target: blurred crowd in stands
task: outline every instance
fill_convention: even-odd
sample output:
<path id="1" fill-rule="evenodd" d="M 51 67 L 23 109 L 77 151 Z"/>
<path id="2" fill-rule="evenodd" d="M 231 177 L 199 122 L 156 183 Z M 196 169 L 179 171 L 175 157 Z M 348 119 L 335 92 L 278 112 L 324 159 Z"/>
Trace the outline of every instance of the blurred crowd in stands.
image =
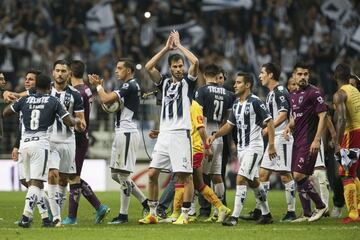
<path id="1" fill-rule="evenodd" d="M 87 65 L 87 72 L 100 74 L 105 79 L 105 88 L 112 89 L 118 86 L 113 70 L 117 59 L 121 57 L 132 57 L 138 64 L 137 76 L 144 91 L 149 91 L 154 88 L 143 68 L 145 62 L 158 51 L 171 29 L 179 30 L 182 40 L 199 58 L 202 67 L 209 63 L 217 63 L 227 71 L 228 85 L 237 71 L 250 71 L 257 78 L 260 65 L 269 62 L 276 62 L 280 64 L 283 72 L 281 81 L 285 83 L 290 76 L 295 63 L 300 60 L 313 65 L 313 83 L 323 89 L 329 100 L 336 87 L 331 79 L 333 66 L 342 61 L 350 65 L 354 74 L 360 74 L 360 32 L 358 28 L 360 21 L 360 2 L 356 0 L 238 0 L 231 1 L 191 0 L 123 0 L 119 1 L 103 0 L 1 0 L 0 5 L 0 72 L 3 72 L 8 82 L 7 89 L 23 90 L 22 82 L 26 69 L 35 68 L 51 74 L 53 62 L 58 59 L 69 58 L 83 60 Z M 165 62 L 160 68 L 164 74 L 168 70 Z M 260 87 L 255 89 L 262 95 Z"/>

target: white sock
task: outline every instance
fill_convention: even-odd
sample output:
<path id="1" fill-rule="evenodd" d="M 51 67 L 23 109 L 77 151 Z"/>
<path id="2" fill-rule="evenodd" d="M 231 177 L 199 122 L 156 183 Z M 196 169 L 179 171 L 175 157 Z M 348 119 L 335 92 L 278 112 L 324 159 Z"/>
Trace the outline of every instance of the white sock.
<path id="1" fill-rule="evenodd" d="M 183 214 L 185 219 L 188 220 L 189 216 L 188 217 L 189 213 L 188 215 L 190 208 L 186 208 L 182 207 L 181 210 L 182 210 L 182 214 Z"/>
<path id="2" fill-rule="evenodd" d="M 48 184 L 48 198 L 51 211 L 53 216 L 53 220 L 59 219 L 60 220 L 61 220 L 60 211 L 60 206 L 58 203 L 57 194 L 58 196 L 57 189 L 58 189 L 57 185 L 52 185 Z"/>
<path id="3" fill-rule="evenodd" d="M 245 201 L 246 200 L 247 190 L 247 186 L 245 185 L 237 185 L 236 188 L 236 192 L 234 205 L 234 209 L 232 215 L 232 216 L 237 218 L 239 217 Z"/>
<path id="4" fill-rule="evenodd" d="M 295 182 L 296 181 L 292 180 L 291 181 L 285 184 L 284 183 L 285 189 L 285 195 L 288 208 L 287 207 L 288 211 L 295 211 L 296 203 L 296 195 Z"/>
<path id="5" fill-rule="evenodd" d="M 154 216 L 156 216 L 156 209 L 158 205 L 159 202 L 157 201 L 148 201 L 148 203 L 150 210 L 150 214 Z"/>
<path id="6" fill-rule="evenodd" d="M 267 194 L 270 189 L 270 181 L 265 181 L 267 182 L 260 182 L 260 183 L 263 187 L 263 188 L 265 192 L 267 197 Z M 255 208 L 260 210 L 261 209 L 260 202 L 258 201 L 256 201 L 256 205 Z M 256 195 L 254 191 L 255 197 L 256 200 Z"/>
<path id="7" fill-rule="evenodd" d="M 313 175 L 317 180 L 320 196 L 324 204 L 328 207 L 329 199 L 329 184 L 326 172 L 326 170 L 322 169 L 316 169 Z"/>
<path id="8" fill-rule="evenodd" d="M 196 213 L 196 203 L 198 196 L 198 192 L 196 189 L 193 196 L 193 199 L 191 203 L 191 206 L 189 211 L 189 215 L 195 215 Z"/>
<path id="9" fill-rule="evenodd" d="M 259 205 L 263 216 L 269 213 L 270 212 L 267 199 L 267 195 L 265 190 L 262 184 L 260 184 L 257 188 L 253 188 L 253 189 L 257 204 Z"/>
<path id="10" fill-rule="evenodd" d="M 129 178 L 130 184 L 131 182 L 132 192 L 132 196 L 133 194 L 135 198 L 141 203 L 142 203 L 147 199 L 143 192 L 140 189 L 131 178 Z"/>
<path id="11" fill-rule="evenodd" d="M 34 209 L 37 204 L 37 202 L 40 197 L 40 188 L 39 188 L 35 186 L 29 186 L 26 196 L 24 209 L 23 214 L 25 216 L 32 218 Z"/>
<path id="12" fill-rule="evenodd" d="M 131 195 L 126 194 L 124 190 L 121 189 L 120 192 L 120 214 L 128 215 L 128 211 L 130 203 Z"/>
<path id="13" fill-rule="evenodd" d="M 66 187 L 58 185 L 59 200 L 60 212 L 61 212 L 64 206 L 66 201 L 67 187 L 65 186 Z"/>
<path id="14" fill-rule="evenodd" d="M 45 218 L 48 217 L 48 210 L 45 199 L 45 193 L 43 189 L 40 189 L 40 192 L 39 197 L 37 203 L 37 207 L 41 216 L 41 218 Z"/>

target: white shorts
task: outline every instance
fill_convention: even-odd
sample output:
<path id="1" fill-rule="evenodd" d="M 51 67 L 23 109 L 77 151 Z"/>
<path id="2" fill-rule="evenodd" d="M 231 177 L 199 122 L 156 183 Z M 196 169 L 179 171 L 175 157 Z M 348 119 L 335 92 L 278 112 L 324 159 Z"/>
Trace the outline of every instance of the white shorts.
<path id="1" fill-rule="evenodd" d="M 75 146 L 75 141 L 71 143 L 68 143 L 50 142 L 50 151 L 51 149 L 50 155 L 51 155 L 49 163 L 49 169 L 58 169 L 60 173 L 72 174 L 76 173 L 75 152 L 76 144 Z"/>
<path id="2" fill-rule="evenodd" d="M 23 180 L 26 179 L 25 173 L 24 170 L 24 162 L 22 156 L 21 152 L 20 154 L 20 148 L 19 151 L 18 160 L 16 164 L 17 164 L 18 170 L 18 174 L 19 180 Z"/>
<path id="3" fill-rule="evenodd" d="M 160 132 L 152 154 L 152 160 L 149 167 L 159 169 L 165 171 L 192 173 L 193 172 L 192 159 L 192 149 L 190 131 L 188 130 L 175 130 L 173 131 Z"/>
<path id="4" fill-rule="evenodd" d="M 269 158 L 268 151 L 268 145 L 264 153 L 264 155 L 261 164 L 261 168 L 263 168 L 274 171 L 280 171 L 291 172 L 291 161 L 292 157 L 293 139 L 291 135 L 288 141 L 281 136 L 276 136 L 275 139 L 275 148 L 278 156 L 276 158 L 272 160 Z"/>
<path id="5" fill-rule="evenodd" d="M 133 172 L 135 167 L 136 159 L 136 152 L 138 151 L 140 140 L 140 136 L 138 132 L 126 132 L 128 133 L 116 131 L 114 140 L 112 146 L 111 159 L 110 164 L 110 168 L 114 169 L 127 171 L 129 172 Z"/>
<path id="6" fill-rule="evenodd" d="M 24 179 L 28 181 L 32 179 L 34 180 L 47 181 L 48 173 L 48 164 L 50 149 L 49 140 L 40 140 L 25 142 L 21 142 L 19 152 L 19 161 L 22 162 L 18 165 L 19 167 L 19 175 L 20 179 Z"/>
<path id="7" fill-rule="evenodd" d="M 238 175 L 242 176 L 248 179 L 249 180 L 253 181 L 254 179 L 259 177 L 259 167 L 260 161 L 263 155 L 263 148 L 261 147 L 253 148 L 248 147 L 241 151 L 238 151 L 238 155 L 239 165 Z"/>
<path id="8" fill-rule="evenodd" d="M 315 167 L 326 167 L 325 164 L 325 159 L 324 146 L 322 138 L 320 142 L 320 147 L 317 157 L 315 165 Z"/>
<path id="9" fill-rule="evenodd" d="M 222 142 L 213 143 L 211 148 L 212 148 L 213 153 L 213 157 L 211 161 L 209 162 L 207 158 L 204 159 L 202 165 L 203 169 L 203 173 L 207 175 L 210 174 L 219 175 L 221 174 L 222 162 L 222 156 L 223 146 L 223 142 L 221 141 Z M 218 138 L 221 139 L 222 141 L 222 138 Z"/>

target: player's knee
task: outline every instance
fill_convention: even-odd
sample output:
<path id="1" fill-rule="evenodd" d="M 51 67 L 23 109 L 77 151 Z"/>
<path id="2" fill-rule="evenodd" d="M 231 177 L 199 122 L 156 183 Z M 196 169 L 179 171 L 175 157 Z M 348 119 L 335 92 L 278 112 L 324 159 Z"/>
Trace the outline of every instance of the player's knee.
<path id="1" fill-rule="evenodd" d="M 49 171 L 48 178 L 48 183 L 54 185 L 58 184 L 58 180 L 59 178 L 58 172 L 54 171 Z"/>
<path id="2" fill-rule="evenodd" d="M 158 170 L 153 169 L 149 169 L 148 175 L 150 183 L 156 183 L 158 182 L 158 178 L 159 174 L 157 171 Z"/>
<path id="3" fill-rule="evenodd" d="M 262 182 L 267 182 L 269 180 L 270 172 L 269 170 L 262 168 L 260 168 L 259 173 L 259 180 Z"/>
<path id="4" fill-rule="evenodd" d="M 281 174 L 280 176 L 282 183 L 286 184 L 287 183 L 291 181 L 292 180 L 292 176 L 289 172 L 288 174 Z"/>
<path id="5" fill-rule="evenodd" d="M 117 173 L 111 173 L 111 178 L 116 182 L 120 184 L 119 174 Z"/>
<path id="6" fill-rule="evenodd" d="M 21 179 L 20 181 L 23 186 L 27 188 L 29 187 L 28 182 L 27 183 L 26 179 Z"/>

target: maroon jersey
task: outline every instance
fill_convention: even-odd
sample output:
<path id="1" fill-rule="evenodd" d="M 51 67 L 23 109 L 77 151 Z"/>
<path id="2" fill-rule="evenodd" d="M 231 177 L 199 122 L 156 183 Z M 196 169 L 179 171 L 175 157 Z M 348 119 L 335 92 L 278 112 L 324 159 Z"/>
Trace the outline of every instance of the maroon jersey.
<path id="1" fill-rule="evenodd" d="M 81 84 L 73 87 L 78 90 L 80 93 L 83 100 L 84 110 L 84 115 L 86 123 L 86 128 L 84 132 L 75 132 L 76 138 L 77 140 L 84 139 L 84 138 L 88 139 L 89 118 L 90 113 L 90 109 L 92 102 L 92 93 L 89 87 L 85 84 Z"/>
<path id="2" fill-rule="evenodd" d="M 319 121 L 318 114 L 319 113 L 327 111 L 327 106 L 324 100 L 323 94 L 321 92 L 318 88 L 312 85 L 308 85 L 305 89 L 302 89 L 290 94 L 290 99 L 292 111 L 293 116 L 295 121 L 294 138 L 294 146 L 304 145 L 308 145 L 310 146 L 315 137 Z"/>

